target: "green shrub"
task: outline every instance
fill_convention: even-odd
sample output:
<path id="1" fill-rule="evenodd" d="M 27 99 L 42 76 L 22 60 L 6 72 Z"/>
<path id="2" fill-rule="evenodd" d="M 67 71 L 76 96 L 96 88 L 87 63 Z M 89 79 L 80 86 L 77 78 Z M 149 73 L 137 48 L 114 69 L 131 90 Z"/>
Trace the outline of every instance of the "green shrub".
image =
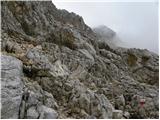
<path id="1" fill-rule="evenodd" d="M 30 36 L 34 36 L 35 35 L 34 28 L 30 25 L 29 25 L 24 21 L 22 21 L 21 24 L 23 30 L 26 34 Z"/>
<path id="2" fill-rule="evenodd" d="M 142 64 L 144 64 L 151 58 L 148 56 L 142 56 L 142 62 L 141 60 Z"/>
<path id="3" fill-rule="evenodd" d="M 60 29 L 59 31 L 55 31 L 49 35 L 49 37 L 47 39 L 48 42 L 54 42 L 54 43 L 59 45 L 60 46 L 65 46 L 71 49 L 75 49 L 76 47 L 74 43 L 75 42 L 75 38 L 73 34 L 73 33 L 68 30 Z"/>
<path id="4" fill-rule="evenodd" d="M 129 66 L 133 66 L 136 65 L 137 59 L 137 58 L 134 54 L 130 53 L 129 52 L 127 62 Z"/>
<path id="5" fill-rule="evenodd" d="M 75 45 L 74 44 L 75 38 L 72 33 L 68 32 L 70 31 L 65 32 L 65 31 L 61 34 L 64 34 L 62 36 L 64 37 L 61 38 L 63 42 L 63 45 L 69 47 L 71 49 L 75 49 Z"/>

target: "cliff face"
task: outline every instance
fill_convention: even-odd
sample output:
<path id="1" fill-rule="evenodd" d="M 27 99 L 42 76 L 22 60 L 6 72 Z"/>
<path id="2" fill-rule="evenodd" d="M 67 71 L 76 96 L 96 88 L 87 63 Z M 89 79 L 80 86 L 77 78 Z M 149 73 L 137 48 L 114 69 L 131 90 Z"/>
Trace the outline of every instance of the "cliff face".
<path id="1" fill-rule="evenodd" d="M 13 2 L 1 1 L 2 11 L 1 10 L 2 25 L 2 43 L 1 48 L 2 54 L 1 58 L 2 62 L 2 110 L 1 118 L 26 118 L 30 119 L 39 118 L 45 119 L 46 118 L 158 118 L 158 113 L 159 109 L 158 104 L 159 80 L 158 55 L 152 53 L 147 50 L 135 49 L 127 49 L 118 47 L 113 49 L 105 42 L 99 41 L 97 35 L 86 25 L 81 17 L 73 13 L 70 13 L 64 10 L 59 10 L 53 5 L 51 1 L 39 2 L 31 1 L 23 2 L 11 1 Z M 143 106 L 143 101 L 145 101 Z"/>

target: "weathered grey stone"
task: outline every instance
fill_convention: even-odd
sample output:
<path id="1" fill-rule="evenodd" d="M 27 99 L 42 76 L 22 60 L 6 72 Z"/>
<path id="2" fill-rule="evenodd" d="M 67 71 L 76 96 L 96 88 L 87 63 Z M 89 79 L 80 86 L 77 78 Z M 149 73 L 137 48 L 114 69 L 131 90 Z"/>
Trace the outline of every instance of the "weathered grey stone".
<path id="1" fill-rule="evenodd" d="M 53 65 L 51 69 L 51 74 L 54 76 L 65 76 L 69 75 L 69 71 L 67 67 L 60 62 L 62 61 L 57 60 L 59 61 L 56 61 Z"/>
<path id="2" fill-rule="evenodd" d="M 27 119 L 37 119 L 39 115 L 39 114 L 36 109 L 35 107 L 30 107 L 27 111 L 27 117 L 26 115 Z"/>
<path id="3" fill-rule="evenodd" d="M 44 69 L 48 69 L 52 66 L 51 65 L 48 59 L 42 52 L 39 48 L 35 47 L 35 48 L 29 50 L 26 55 L 27 57 L 27 58 L 31 59 L 37 64 L 39 64 L 39 68 Z"/>
<path id="4" fill-rule="evenodd" d="M 93 61 L 94 61 L 94 59 L 92 55 L 87 51 L 88 50 L 83 49 L 78 50 L 83 53 L 85 56 Z"/>
<path id="5" fill-rule="evenodd" d="M 58 117 L 58 113 L 54 110 L 51 108 L 49 108 L 45 106 L 39 106 L 38 108 L 40 115 L 40 119 L 56 119 Z"/>
<path id="6" fill-rule="evenodd" d="M 13 119 L 18 119 L 19 117 L 19 109 L 21 102 L 23 86 L 22 77 L 23 76 L 22 69 L 22 62 L 19 60 L 11 56 L 3 55 L 1 57 L 2 64 L 1 69 L 1 95 L 2 109 L 1 118 L 6 119 L 15 118 Z"/>
<path id="7" fill-rule="evenodd" d="M 125 99 L 123 95 L 121 95 L 116 98 L 118 99 L 115 99 L 115 104 L 116 108 L 123 111 L 125 106 Z"/>
<path id="8" fill-rule="evenodd" d="M 52 94 L 45 91 L 44 92 L 45 101 L 44 99 L 44 105 L 51 108 L 58 109 L 58 105 L 56 101 L 55 100 L 55 99 Z"/>
<path id="9" fill-rule="evenodd" d="M 122 119 L 123 117 L 123 111 L 119 110 L 114 110 L 113 113 L 113 119 Z"/>
<path id="10" fill-rule="evenodd" d="M 102 94 L 99 96 L 100 103 L 101 107 L 105 110 L 102 112 L 102 118 L 112 118 L 112 114 L 114 113 L 112 113 L 114 108 L 113 107 L 109 100 Z"/>
<path id="11" fill-rule="evenodd" d="M 129 112 L 127 112 L 125 111 L 123 116 L 128 119 L 130 118 L 130 116 Z"/>

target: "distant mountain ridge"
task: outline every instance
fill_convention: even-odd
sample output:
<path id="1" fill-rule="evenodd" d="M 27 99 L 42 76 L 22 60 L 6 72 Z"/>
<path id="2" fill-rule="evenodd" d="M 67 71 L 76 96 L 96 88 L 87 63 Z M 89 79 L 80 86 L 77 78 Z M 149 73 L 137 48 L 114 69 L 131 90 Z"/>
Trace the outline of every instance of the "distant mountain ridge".
<path id="1" fill-rule="evenodd" d="M 109 46 L 110 44 L 110 47 L 114 48 L 119 47 L 127 47 L 128 49 L 129 45 L 128 45 L 119 38 L 118 34 L 111 29 L 104 25 L 99 25 L 101 26 L 98 26 L 94 28 L 93 29 L 93 30 L 96 34 L 98 38 L 99 42 L 100 41 L 106 42 Z"/>

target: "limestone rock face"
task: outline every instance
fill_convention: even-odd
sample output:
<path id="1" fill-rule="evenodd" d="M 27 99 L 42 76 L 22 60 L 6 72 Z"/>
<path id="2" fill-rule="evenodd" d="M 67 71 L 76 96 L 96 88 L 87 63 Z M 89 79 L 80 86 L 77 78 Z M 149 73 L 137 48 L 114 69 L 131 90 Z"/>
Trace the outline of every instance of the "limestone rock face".
<path id="1" fill-rule="evenodd" d="M 158 87 L 159 79 L 159 56 L 147 50 L 138 49 L 132 48 L 128 49 L 120 47 L 114 46 L 114 48 L 100 37 L 89 27 L 85 24 L 82 18 L 74 13 L 70 13 L 65 10 L 59 10 L 53 5 L 51 1 L 1 1 L 2 9 L 2 57 L 1 55 L 2 65 L 2 118 L 40 119 L 72 118 L 83 119 L 89 119 L 128 118 L 158 118 L 159 104 L 158 100 L 159 86 Z M 105 36 L 113 37 L 116 33 L 109 31 L 114 34 Z M 140 102 L 145 99 L 144 105 Z"/>
<path id="2" fill-rule="evenodd" d="M 1 58 L 2 62 L 1 73 L 1 95 L 2 109 L 1 114 L 3 119 L 10 118 L 12 118 L 17 119 L 19 115 L 19 107 L 21 103 L 21 99 L 23 87 L 22 76 L 23 75 L 22 70 L 22 62 L 19 60 L 11 56 L 2 55 Z"/>

